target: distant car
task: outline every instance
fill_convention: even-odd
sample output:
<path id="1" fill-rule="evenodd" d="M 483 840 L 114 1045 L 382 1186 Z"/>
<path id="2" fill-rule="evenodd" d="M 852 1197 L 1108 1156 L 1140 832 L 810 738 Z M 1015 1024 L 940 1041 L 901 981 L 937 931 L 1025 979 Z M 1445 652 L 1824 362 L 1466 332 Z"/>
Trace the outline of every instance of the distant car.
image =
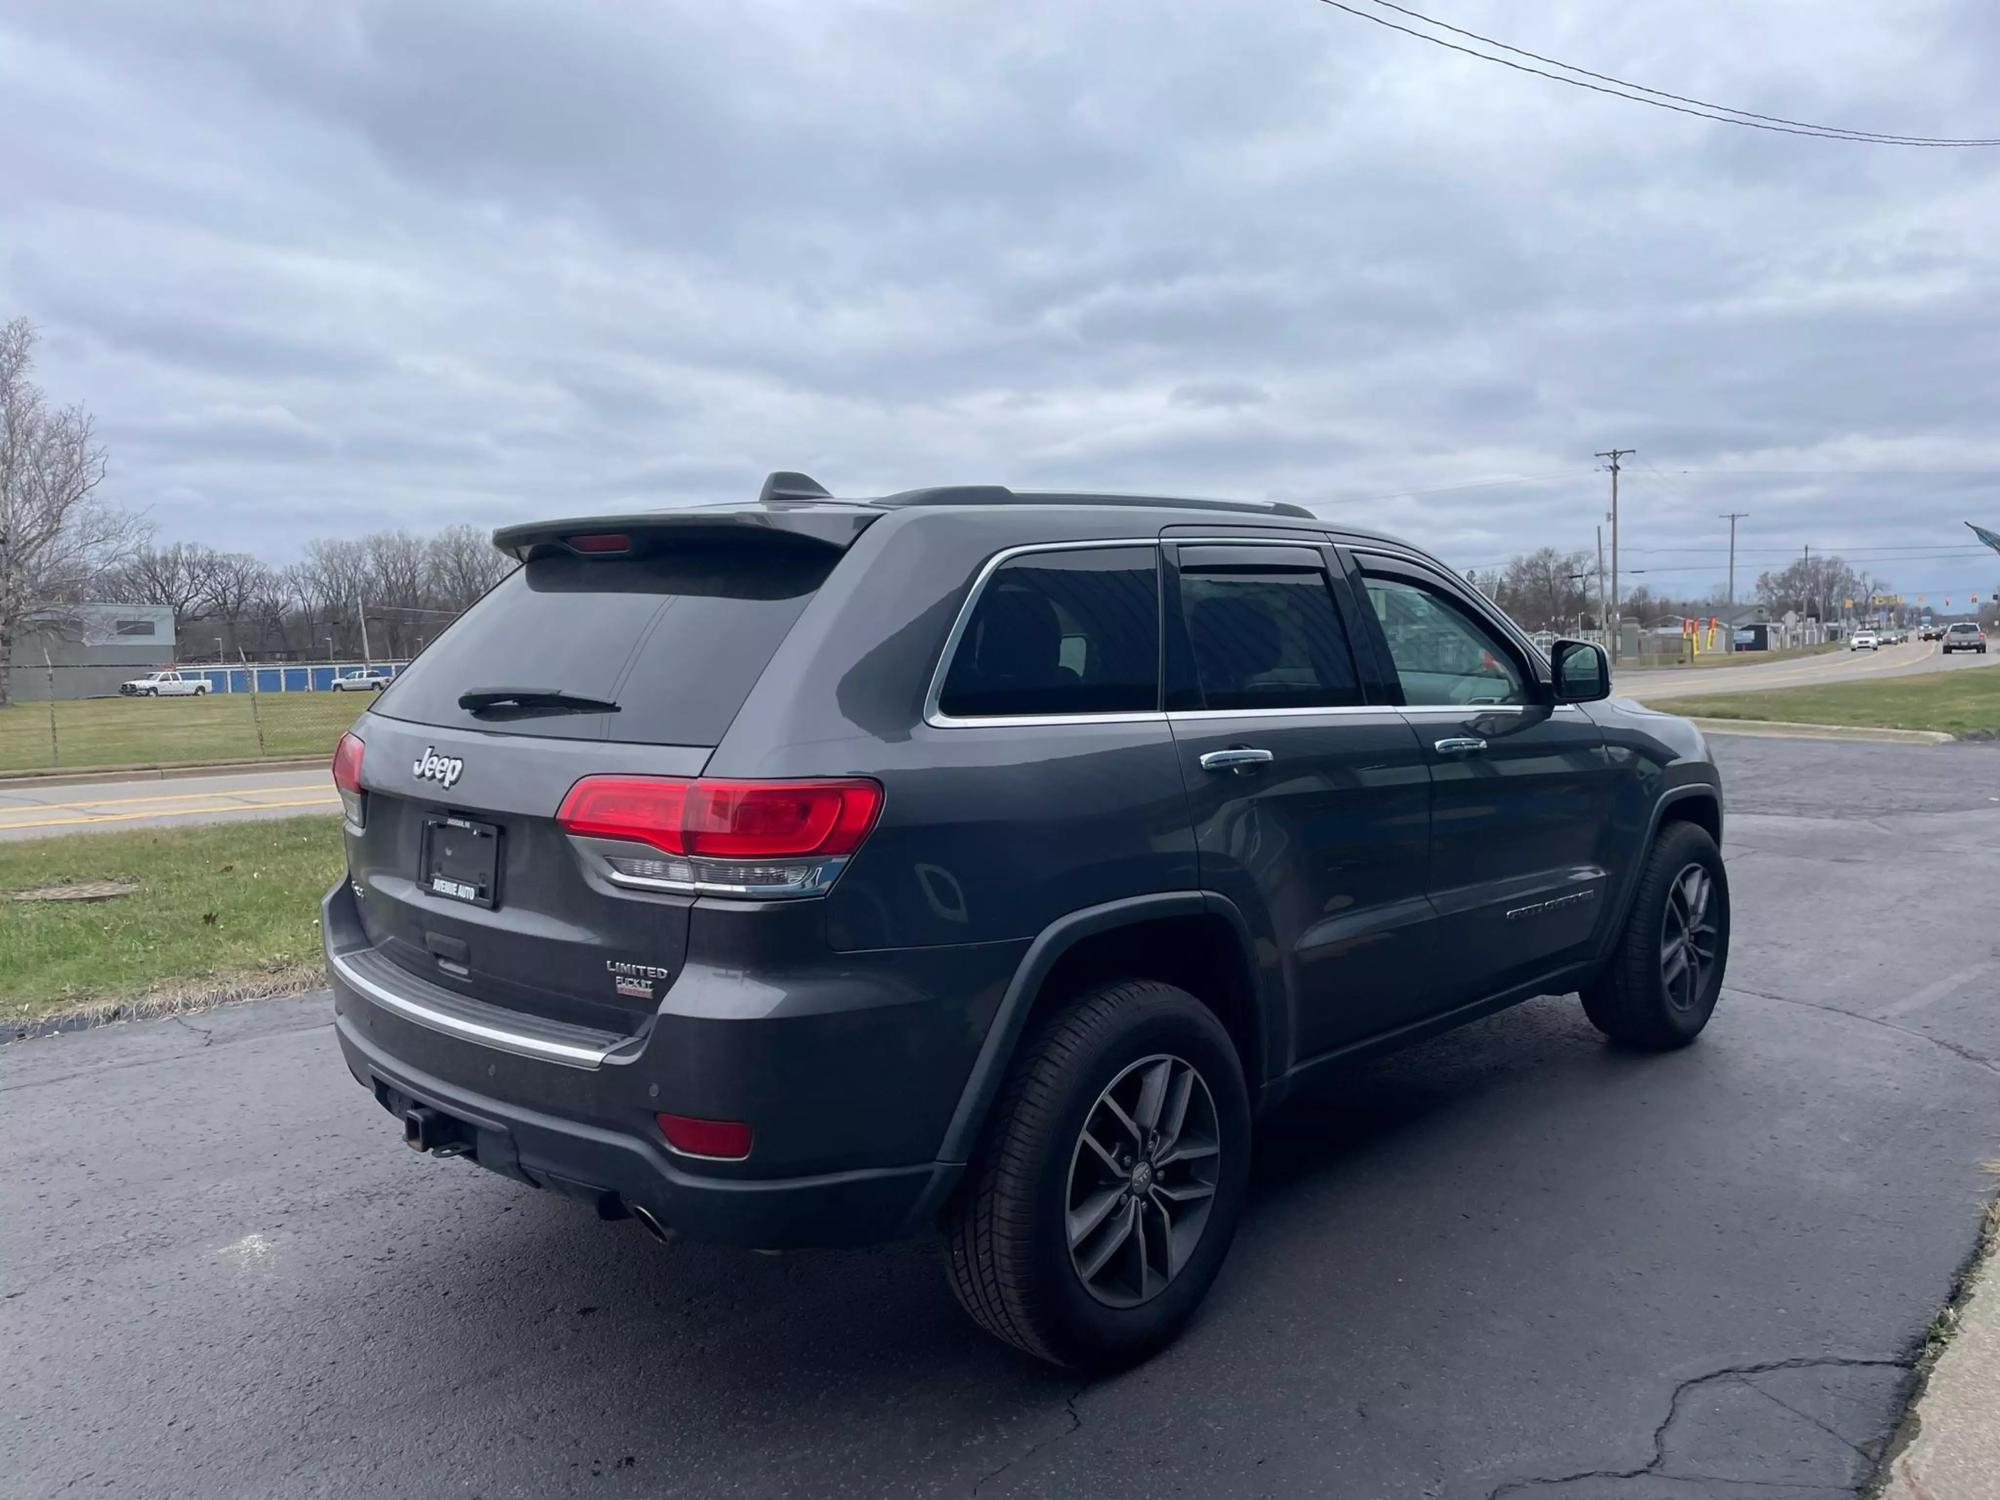
<path id="1" fill-rule="evenodd" d="M 1979 625 L 1969 622 L 1959 622 L 1951 625 L 1942 636 L 1941 654 L 1950 654 L 1955 651 L 1975 651 L 1979 654 L 1987 654 L 1987 636 Z"/>
<path id="2" fill-rule="evenodd" d="M 1941 625 L 1925 625 L 1919 629 L 1918 636 L 1919 641 L 1931 641 L 1942 640 L 1946 632 L 1946 628 Z"/>
<path id="3" fill-rule="evenodd" d="M 1873 651 L 1878 649 L 1879 642 L 1876 633 L 1868 631 L 1860 631 L 1850 637 L 1849 646 L 1850 651 L 1868 650 Z"/>
<path id="4" fill-rule="evenodd" d="M 119 690 L 123 696 L 201 696 L 211 691 L 211 685 L 205 677 L 170 671 L 156 671 L 143 677 L 121 683 Z"/>
<path id="5" fill-rule="evenodd" d="M 333 680 L 331 686 L 333 691 L 380 691 L 389 685 L 392 676 L 385 670 L 370 668 L 351 668 L 340 672 Z"/>

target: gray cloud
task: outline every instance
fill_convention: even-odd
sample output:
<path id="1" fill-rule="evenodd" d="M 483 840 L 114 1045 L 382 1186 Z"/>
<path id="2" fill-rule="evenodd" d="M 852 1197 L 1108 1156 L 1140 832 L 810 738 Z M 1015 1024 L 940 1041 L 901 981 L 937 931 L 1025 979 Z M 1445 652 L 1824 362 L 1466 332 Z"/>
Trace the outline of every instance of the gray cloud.
<path id="1" fill-rule="evenodd" d="M 862 7 L 360 0 L 196 8 L 104 0 L 91 6 L 17 7 L 0 21 L 0 143 L 11 181 L 0 207 L 0 313 L 37 319 L 51 391 L 92 405 L 112 451 L 114 495 L 177 535 L 285 555 L 314 533 L 750 494 L 767 468 L 804 467 L 852 494 L 952 479 L 1292 498 L 1423 538 L 1464 566 L 1544 543 L 1589 547 L 1605 501 L 1592 450 L 1635 445 L 1626 541 L 1668 587 L 1720 576 L 1720 509 L 1750 510 L 1741 543 L 1760 562 L 1800 546 L 1962 546 L 1957 518 L 2000 508 L 1998 153 L 1897 151 L 1728 129 L 1538 83 L 1295 1 L 1134 6 Z M 1757 8 L 1700 0 L 1669 10 L 1451 0 L 1449 19 L 1577 62 L 1767 112 L 1930 134 L 1994 134 L 2000 15 L 1977 0 L 1934 0 L 1888 14 L 1788 0 Z M 1939 595 L 2000 573 L 1972 554 L 1894 564 L 1878 570 Z"/>

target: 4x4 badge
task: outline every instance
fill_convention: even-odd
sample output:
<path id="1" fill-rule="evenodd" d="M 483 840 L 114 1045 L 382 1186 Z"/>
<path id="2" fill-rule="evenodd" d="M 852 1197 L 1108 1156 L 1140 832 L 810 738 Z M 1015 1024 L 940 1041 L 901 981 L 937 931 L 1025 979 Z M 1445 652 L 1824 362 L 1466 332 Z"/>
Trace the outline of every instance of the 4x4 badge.
<path id="1" fill-rule="evenodd" d="M 413 775 L 418 778 L 439 781 L 446 790 L 453 787 L 462 774 L 464 763 L 461 758 L 440 756 L 436 752 L 434 746 L 427 746 L 425 752 L 413 765 Z"/>

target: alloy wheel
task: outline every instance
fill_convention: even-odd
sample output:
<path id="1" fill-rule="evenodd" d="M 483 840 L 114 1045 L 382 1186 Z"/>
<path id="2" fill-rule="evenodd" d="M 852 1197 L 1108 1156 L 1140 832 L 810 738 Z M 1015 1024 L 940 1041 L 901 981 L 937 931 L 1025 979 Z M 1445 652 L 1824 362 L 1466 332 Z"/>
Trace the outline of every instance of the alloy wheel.
<path id="1" fill-rule="evenodd" d="M 1179 1057 L 1157 1053 L 1127 1066 L 1102 1092 L 1088 1114 L 1072 1155 L 1066 1195 L 1066 1228 L 1072 1267 L 1093 1298 L 1113 1308 L 1134 1308 L 1160 1294 L 1186 1266 L 1202 1236 L 1214 1203 L 1222 1143 L 1213 1096 L 1198 1070 Z"/>
<path id="2" fill-rule="evenodd" d="M 1713 911 L 1715 884 L 1710 871 L 1700 863 L 1689 863 L 1675 877 L 1669 888 L 1662 920 L 1661 947 L 1661 976 L 1668 1002 L 1675 1010 L 1686 1012 L 1698 1006 L 1719 953 L 1719 928 Z"/>

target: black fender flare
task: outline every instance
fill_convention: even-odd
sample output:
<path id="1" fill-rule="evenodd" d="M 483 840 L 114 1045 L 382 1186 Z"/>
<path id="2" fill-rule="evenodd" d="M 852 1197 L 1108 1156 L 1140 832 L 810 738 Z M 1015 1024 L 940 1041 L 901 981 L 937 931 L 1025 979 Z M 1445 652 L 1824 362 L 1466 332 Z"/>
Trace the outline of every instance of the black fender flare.
<path id="1" fill-rule="evenodd" d="M 1723 826 L 1723 804 L 1719 785 L 1709 781 L 1692 781 L 1666 788 L 1655 801 L 1650 811 L 1645 835 L 1629 865 L 1615 900 L 1599 946 L 1598 958 L 1603 959 L 1613 951 L 1624 931 L 1637 890 L 1644 861 L 1649 856 L 1670 807 L 1696 799 L 1704 799 L 1713 804 L 1718 828 Z"/>
<path id="2" fill-rule="evenodd" d="M 1246 1080 L 1254 1105 L 1262 1094 L 1274 1060 L 1288 1060 L 1289 1050 L 1274 1050 L 1289 1039 L 1272 1036 L 1274 1026 L 1282 1030 L 1286 1013 L 1284 1005 L 1271 1003 L 1267 977 L 1258 970 L 1247 924 L 1234 904 L 1212 892 L 1190 889 L 1127 897 L 1070 912 L 1042 928 L 1023 955 L 999 1003 L 938 1150 L 939 1162 L 959 1166 L 969 1161 L 1016 1052 L 1044 980 L 1067 951 L 1085 939 L 1122 927 L 1164 918 L 1219 915 L 1233 928 L 1251 977 L 1261 1057 L 1246 1059 Z"/>

